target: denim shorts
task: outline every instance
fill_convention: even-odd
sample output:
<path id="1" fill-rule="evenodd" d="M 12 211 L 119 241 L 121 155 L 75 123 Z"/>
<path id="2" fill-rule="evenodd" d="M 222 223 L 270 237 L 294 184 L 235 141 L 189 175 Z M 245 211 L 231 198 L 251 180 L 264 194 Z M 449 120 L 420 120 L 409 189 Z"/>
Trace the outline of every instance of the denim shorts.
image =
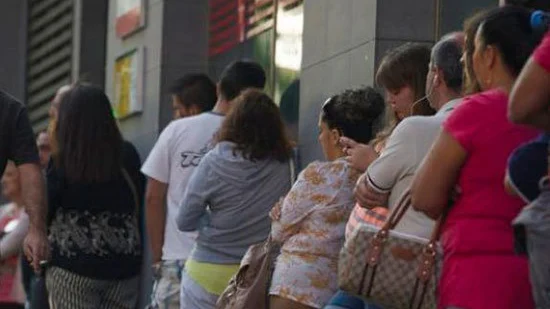
<path id="1" fill-rule="evenodd" d="M 325 307 L 325 309 L 382 309 L 382 308 L 373 304 L 368 303 L 361 298 L 352 295 L 343 291 L 339 290 L 333 297 Z"/>

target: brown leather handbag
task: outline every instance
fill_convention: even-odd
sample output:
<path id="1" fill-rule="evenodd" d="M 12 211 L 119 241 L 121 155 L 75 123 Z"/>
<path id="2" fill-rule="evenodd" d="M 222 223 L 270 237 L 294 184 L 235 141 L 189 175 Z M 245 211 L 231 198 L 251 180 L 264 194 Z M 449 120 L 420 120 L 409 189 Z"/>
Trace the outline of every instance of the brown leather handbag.
<path id="1" fill-rule="evenodd" d="M 411 205 L 411 196 L 406 192 L 381 228 L 369 224 L 361 223 L 357 226 L 345 243 L 340 255 L 338 275 L 339 287 L 343 290 L 362 297 L 384 308 L 403 309 L 435 309 L 437 302 L 436 292 L 437 284 L 437 278 L 441 261 L 441 252 L 437 243 L 440 221 L 436 225 L 430 239 L 425 239 L 392 231 Z"/>
<path id="2" fill-rule="evenodd" d="M 271 277 L 276 259 L 279 253 L 280 247 L 269 237 L 265 242 L 251 246 L 242 260 L 239 271 L 230 281 L 228 286 L 219 298 L 216 307 L 218 309 L 265 309 L 269 308 L 269 299 L 268 292 L 271 282 Z"/>

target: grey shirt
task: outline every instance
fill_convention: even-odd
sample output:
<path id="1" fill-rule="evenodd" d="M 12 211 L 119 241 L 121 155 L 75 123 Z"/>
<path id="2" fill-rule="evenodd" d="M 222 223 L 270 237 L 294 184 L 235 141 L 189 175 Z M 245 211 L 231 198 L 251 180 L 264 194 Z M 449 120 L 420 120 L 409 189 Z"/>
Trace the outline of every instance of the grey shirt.
<path id="1" fill-rule="evenodd" d="M 233 151 L 235 144 L 228 142 L 220 142 L 201 160 L 190 180 L 182 201 L 177 218 L 178 228 L 182 231 L 189 231 L 198 230 L 198 238 L 191 254 L 191 259 L 200 262 L 219 264 L 239 264 L 249 246 L 265 240 L 269 234 L 271 226 L 271 221 L 268 214 L 274 204 L 290 190 L 290 170 L 288 162 L 281 162 L 272 159 L 257 161 L 251 161 L 242 157 L 241 153 Z"/>
<path id="2" fill-rule="evenodd" d="M 367 170 L 366 180 L 372 188 L 381 193 L 390 193 L 388 205 L 390 211 L 395 207 L 403 193 L 410 187 L 415 173 L 430 149 L 441 129 L 441 125 L 461 99 L 455 99 L 446 104 L 433 116 L 415 116 L 404 119 L 394 130 L 388 140 L 379 158 L 372 163 Z M 395 229 L 400 232 L 429 239 L 435 222 L 422 213 L 410 208 L 405 214 Z"/>

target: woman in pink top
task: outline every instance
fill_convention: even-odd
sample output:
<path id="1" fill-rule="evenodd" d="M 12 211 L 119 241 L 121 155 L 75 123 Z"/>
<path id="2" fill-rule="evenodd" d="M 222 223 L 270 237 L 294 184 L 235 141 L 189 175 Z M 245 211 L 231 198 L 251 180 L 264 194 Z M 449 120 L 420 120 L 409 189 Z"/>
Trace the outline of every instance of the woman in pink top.
<path id="1" fill-rule="evenodd" d="M 439 308 L 488 309 L 534 308 L 529 279 L 527 259 L 514 253 L 511 222 L 524 205 L 520 199 L 507 195 L 503 183 L 507 159 L 514 149 L 537 135 L 537 131 L 509 123 L 507 119 L 507 108 L 508 94 L 523 65 L 542 37 L 530 28 L 530 11 L 512 6 L 488 11 L 476 34 L 473 58 L 474 72 L 483 92 L 465 99 L 443 125 L 443 129 L 422 166 L 418 171 L 412 186 L 412 206 L 435 219 L 446 213 L 446 218 L 442 229 L 441 240 L 444 252 L 443 271 L 439 285 Z M 453 189 L 458 183 L 460 193 L 447 213 L 447 206 Z"/>

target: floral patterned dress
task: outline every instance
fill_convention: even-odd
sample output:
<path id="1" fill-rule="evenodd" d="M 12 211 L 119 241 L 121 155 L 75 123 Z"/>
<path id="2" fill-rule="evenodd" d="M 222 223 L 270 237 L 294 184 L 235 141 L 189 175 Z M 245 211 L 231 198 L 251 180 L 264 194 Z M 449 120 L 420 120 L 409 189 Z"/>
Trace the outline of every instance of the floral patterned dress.
<path id="1" fill-rule="evenodd" d="M 270 294 L 295 301 L 316 308 L 323 308 L 337 290 L 337 269 L 339 253 L 344 241 L 345 227 L 354 205 L 353 189 L 359 174 L 343 159 L 339 159 L 332 162 L 315 162 L 310 164 L 299 176 L 293 187 L 286 197 L 278 204 L 274 208 L 271 213 L 273 221 L 271 233 L 273 240 L 282 244 L 281 253 L 277 259 L 270 289 Z"/>

